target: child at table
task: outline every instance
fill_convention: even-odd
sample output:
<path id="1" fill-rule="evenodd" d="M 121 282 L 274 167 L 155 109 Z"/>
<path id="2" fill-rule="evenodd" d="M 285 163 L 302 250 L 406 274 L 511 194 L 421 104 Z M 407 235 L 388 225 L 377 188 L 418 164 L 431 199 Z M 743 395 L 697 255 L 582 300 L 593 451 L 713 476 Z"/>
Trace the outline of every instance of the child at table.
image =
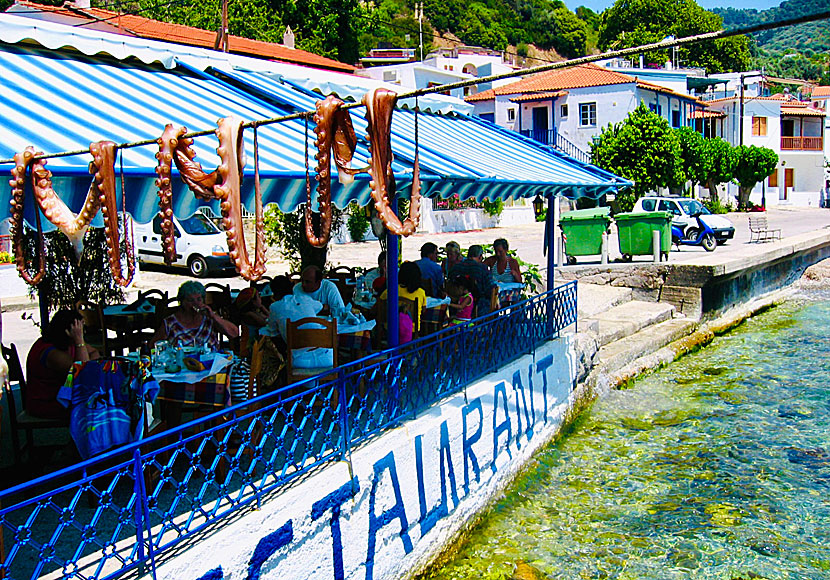
<path id="1" fill-rule="evenodd" d="M 451 324 L 458 324 L 469 321 L 472 317 L 474 309 L 474 300 L 472 292 L 472 280 L 463 276 L 459 276 L 447 283 L 445 290 L 451 301 L 449 305 L 450 311 Z"/>

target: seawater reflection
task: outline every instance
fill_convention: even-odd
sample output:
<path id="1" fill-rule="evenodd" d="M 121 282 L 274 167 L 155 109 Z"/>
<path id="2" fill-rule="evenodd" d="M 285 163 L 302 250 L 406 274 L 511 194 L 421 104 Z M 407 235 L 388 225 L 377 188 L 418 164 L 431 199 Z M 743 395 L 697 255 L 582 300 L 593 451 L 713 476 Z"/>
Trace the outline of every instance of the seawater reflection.
<path id="1" fill-rule="evenodd" d="M 815 293 L 757 316 L 708 347 L 599 401 L 564 440 L 541 451 L 530 469 L 484 519 L 448 564 L 424 577 L 450 579 L 616 578 L 621 579 L 830 579 L 830 351 L 830 295 Z"/>

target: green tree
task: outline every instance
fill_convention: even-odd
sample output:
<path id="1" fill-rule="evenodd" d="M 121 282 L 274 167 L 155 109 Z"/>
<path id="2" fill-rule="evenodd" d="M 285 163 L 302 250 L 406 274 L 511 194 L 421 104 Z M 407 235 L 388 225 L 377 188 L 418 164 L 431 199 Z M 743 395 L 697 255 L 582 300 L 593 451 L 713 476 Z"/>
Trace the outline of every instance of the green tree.
<path id="1" fill-rule="evenodd" d="M 741 145 L 735 148 L 736 161 L 733 175 L 734 179 L 739 185 L 739 195 L 738 204 L 740 209 L 746 208 L 750 193 L 756 184 L 766 178 L 776 169 L 778 162 L 778 155 L 772 150 L 766 147 L 748 146 Z"/>
<path id="2" fill-rule="evenodd" d="M 736 159 L 735 149 L 728 143 L 720 138 L 704 139 L 703 150 L 704 159 L 702 165 L 703 173 L 700 180 L 708 189 L 711 200 L 718 199 L 717 186 L 732 180 Z"/>
<path id="3" fill-rule="evenodd" d="M 305 205 L 301 205 L 292 213 L 283 213 L 274 203 L 265 208 L 265 239 L 268 244 L 277 246 L 281 256 L 288 261 L 293 271 L 300 271 L 307 266 L 316 265 L 322 269 L 326 267 L 328 247 L 316 248 L 309 243 L 306 236 L 304 211 Z M 332 222 L 331 229 L 332 235 L 339 230 L 343 224 L 345 212 L 332 205 Z M 319 231 L 319 214 L 314 213 L 314 220 L 315 231 Z"/>
<path id="4" fill-rule="evenodd" d="M 603 130 L 599 138 L 592 146 L 592 162 L 598 166 L 633 181 L 634 185 L 630 191 L 617 196 L 622 211 L 629 211 L 641 196 L 660 187 L 667 187 L 684 181 L 679 138 L 669 125 L 666 119 L 650 111 L 642 102 L 624 121 Z"/>
<path id="5" fill-rule="evenodd" d="M 722 20 L 719 16 L 702 8 L 693 0 L 616 0 L 612 6 L 602 13 L 598 42 L 601 49 L 634 47 L 649 42 L 657 42 L 668 36 L 683 37 L 722 29 Z M 694 44 L 679 48 L 677 56 L 685 65 L 705 67 L 709 72 L 745 70 L 750 63 L 749 42 L 746 37 L 731 37 L 731 38 Z M 666 51 L 655 51 L 644 56 L 649 63 L 661 64 L 670 58 Z"/>
<path id="6" fill-rule="evenodd" d="M 704 153 L 705 140 L 702 135 L 690 127 L 681 127 L 674 130 L 679 140 L 683 172 L 687 180 L 691 182 L 691 191 L 693 191 L 696 185 L 703 182 L 707 173 L 705 165 L 707 159 Z"/>

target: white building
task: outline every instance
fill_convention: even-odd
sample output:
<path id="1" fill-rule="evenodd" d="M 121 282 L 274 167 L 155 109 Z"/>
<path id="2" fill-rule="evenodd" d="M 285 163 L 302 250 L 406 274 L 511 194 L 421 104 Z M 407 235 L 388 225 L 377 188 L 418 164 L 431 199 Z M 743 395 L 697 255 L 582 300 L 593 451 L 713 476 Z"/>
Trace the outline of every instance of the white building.
<path id="1" fill-rule="evenodd" d="M 690 126 L 694 111 L 704 108 L 703 102 L 683 92 L 640 79 L 636 76 L 615 71 L 593 64 L 587 64 L 535 74 L 516 82 L 493 88 L 466 97 L 466 101 L 474 104 L 476 114 L 499 125 L 533 138 L 538 141 L 556 146 L 575 157 L 586 160 L 593 140 L 606 126 L 623 121 L 642 101 L 652 110 L 668 120 L 672 127 Z M 639 73 L 641 69 L 632 69 L 632 73 Z"/>
<path id="2" fill-rule="evenodd" d="M 415 89 L 419 89 L 510 72 L 518 68 L 505 59 L 504 53 L 476 47 L 460 46 L 452 48 L 442 48 L 432 52 L 422 61 L 415 61 L 415 49 L 377 49 L 370 51 L 369 57 L 361 59 L 361 63 L 368 68 L 360 69 L 355 74 Z M 447 94 L 460 98 L 472 94 L 476 91 L 476 86 L 470 86 L 463 89 L 456 89 Z M 484 90 L 492 87 L 493 83 L 482 83 L 477 90 Z M 500 84 L 511 82 L 507 80 Z"/>
<path id="3" fill-rule="evenodd" d="M 757 184 L 749 199 L 757 204 L 776 205 L 819 206 L 824 182 L 824 139 L 826 115 L 820 99 L 812 102 L 800 101 L 789 95 L 756 96 L 748 97 L 745 89 L 743 98 L 738 94 L 725 98 L 713 100 L 708 103 L 709 111 L 723 115 L 715 124 L 715 133 L 733 145 L 743 144 L 767 147 L 779 155 L 779 166 L 764 182 Z M 730 195 L 737 196 L 738 186 L 730 183 L 726 189 Z"/>

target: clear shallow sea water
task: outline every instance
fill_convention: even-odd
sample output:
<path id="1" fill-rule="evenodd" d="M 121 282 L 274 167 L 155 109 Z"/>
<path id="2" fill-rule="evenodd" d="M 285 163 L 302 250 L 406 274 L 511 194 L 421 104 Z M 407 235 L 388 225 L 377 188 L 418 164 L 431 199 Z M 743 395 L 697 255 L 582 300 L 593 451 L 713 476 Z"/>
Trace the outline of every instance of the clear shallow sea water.
<path id="1" fill-rule="evenodd" d="M 448 562 L 422 578 L 502 580 L 610 578 L 631 580 L 718 579 L 830 579 L 830 292 L 814 292 L 755 317 L 706 348 L 599 401 L 563 440 L 540 451 L 531 467 L 490 511 Z"/>

